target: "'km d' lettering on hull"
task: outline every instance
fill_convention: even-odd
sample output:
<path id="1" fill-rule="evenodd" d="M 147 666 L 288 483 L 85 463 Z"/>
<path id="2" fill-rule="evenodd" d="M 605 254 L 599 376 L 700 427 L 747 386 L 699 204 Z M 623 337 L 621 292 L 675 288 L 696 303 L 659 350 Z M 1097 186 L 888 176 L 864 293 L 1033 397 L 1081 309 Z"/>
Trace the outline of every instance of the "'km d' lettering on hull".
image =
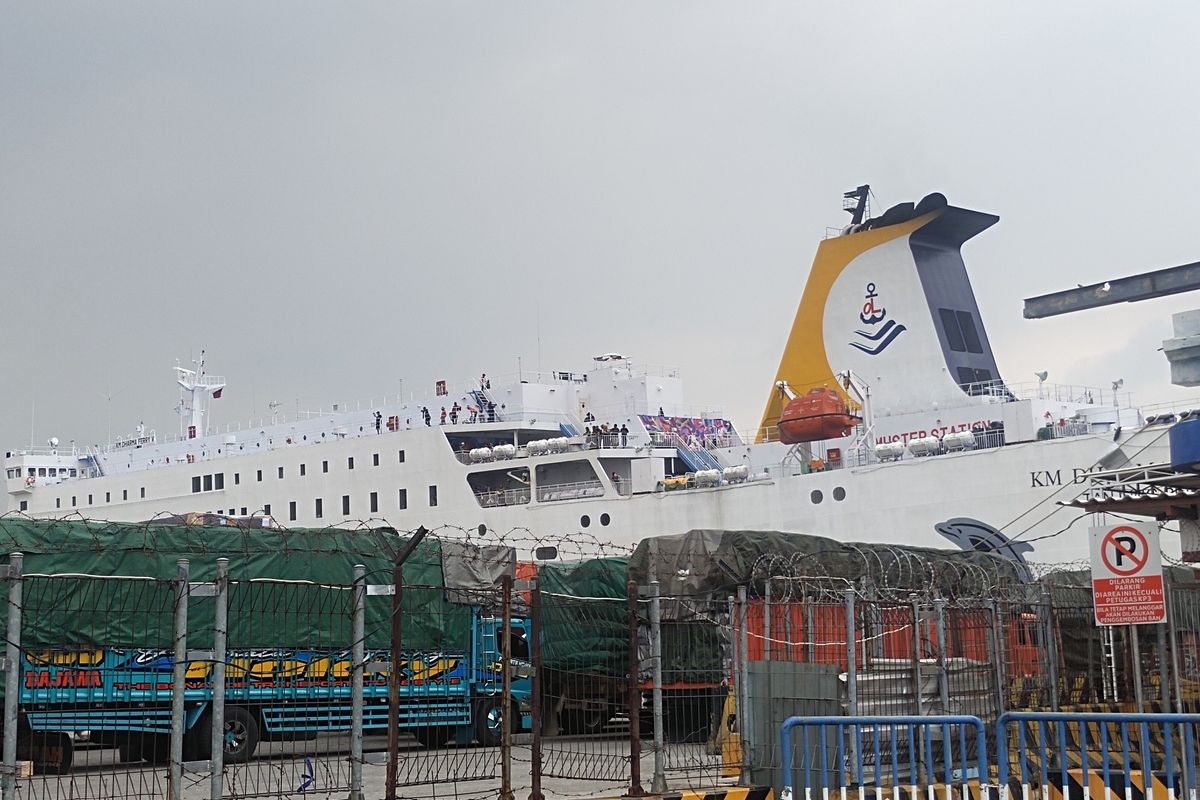
<path id="1" fill-rule="evenodd" d="M 1036 470 L 1030 472 L 1031 488 L 1044 488 L 1064 485 L 1062 469 L 1054 470 Z M 1073 468 L 1068 485 L 1085 483 L 1090 472 L 1089 468 Z"/>

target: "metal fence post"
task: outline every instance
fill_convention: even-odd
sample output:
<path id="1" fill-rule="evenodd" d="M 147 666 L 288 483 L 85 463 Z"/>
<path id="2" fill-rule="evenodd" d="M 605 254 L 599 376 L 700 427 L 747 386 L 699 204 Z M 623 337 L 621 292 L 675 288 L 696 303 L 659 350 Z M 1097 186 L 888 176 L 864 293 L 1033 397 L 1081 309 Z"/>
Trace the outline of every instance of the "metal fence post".
<path id="1" fill-rule="evenodd" d="M 737 600 L 738 613 L 737 636 L 738 672 L 741 698 L 737 712 L 738 716 L 738 727 L 743 760 L 743 766 L 739 778 L 739 785 L 747 785 L 751 768 L 754 764 L 752 749 L 754 745 L 753 718 L 750 694 L 748 658 L 748 621 L 747 588 L 743 585 L 738 587 Z"/>
<path id="2" fill-rule="evenodd" d="M 934 600 L 935 622 L 938 654 L 937 655 L 939 690 L 939 694 L 942 706 L 940 713 L 944 715 L 951 713 L 949 706 L 949 679 L 946 649 L 947 649 L 945 611 L 946 600 L 937 596 Z"/>
<path id="3" fill-rule="evenodd" d="M 629 623 L 628 710 L 630 729 L 630 784 L 629 797 L 639 797 L 645 794 L 641 781 L 640 702 L 639 680 L 640 676 L 640 665 L 637 640 L 638 618 L 637 608 L 638 594 L 636 583 L 630 579 L 627 583 L 627 599 Z"/>
<path id="4" fill-rule="evenodd" d="M 6 667 L 6 701 L 4 705 L 2 800 L 16 800 L 16 763 L 18 728 L 19 684 L 21 659 L 20 648 L 22 621 L 22 571 L 23 554 L 11 553 L 8 571 L 9 589 L 9 604 L 7 620 Z"/>
<path id="5" fill-rule="evenodd" d="M 846 649 L 848 658 L 847 669 L 847 713 L 851 716 L 858 716 L 857 681 L 857 663 L 855 589 L 847 588 L 844 593 L 845 599 Z M 850 764 L 858 764 L 858 728 L 850 737 Z"/>
<path id="6" fill-rule="evenodd" d="M 363 737 L 365 646 L 366 566 L 361 564 L 355 564 L 352 598 L 352 676 L 351 691 L 352 709 L 351 724 L 350 785 L 349 800 L 363 800 Z"/>
<path id="7" fill-rule="evenodd" d="M 1180 668 L 1180 661 L 1181 655 L 1179 650 L 1176 617 L 1176 606 L 1177 600 L 1173 586 L 1169 582 L 1166 587 L 1168 631 L 1171 658 L 1170 665 L 1175 698 L 1175 713 L 1183 713 L 1183 707 Z"/>
<path id="8" fill-rule="evenodd" d="M 228 629 L 228 572 L 229 558 L 218 558 L 216 562 L 213 664 L 211 718 L 210 761 L 211 765 L 210 800 L 221 800 L 223 793 L 223 762 L 226 664 L 226 650 Z"/>
<path id="9" fill-rule="evenodd" d="M 1137 625 L 1127 625 L 1126 630 L 1130 645 L 1130 653 L 1132 664 L 1132 675 L 1136 713 L 1144 713 L 1144 701 L 1142 681 L 1142 669 L 1140 647 Z"/>
<path id="10" fill-rule="evenodd" d="M 650 639 L 653 681 L 652 688 L 654 751 L 654 763 L 651 787 L 651 793 L 660 795 L 667 790 L 665 775 L 664 752 L 665 743 L 663 717 L 663 685 L 660 588 L 658 580 L 650 580 Z"/>
<path id="11" fill-rule="evenodd" d="M 1059 679 L 1059 664 L 1057 644 L 1057 637 L 1055 631 L 1052 596 L 1048 588 L 1044 584 L 1041 591 L 1042 605 L 1041 619 L 1044 634 L 1043 639 L 1046 648 L 1048 665 L 1050 706 L 1056 711 L 1059 707 L 1058 687 Z"/>
<path id="12" fill-rule="evenodd" d="M 536 574 L 533 579 L 530 597 L 531 658 L 532 676 L 531 689 L 532 693 L 531 704 L 531 752 L 530 756 L 531 788 L 528 800 L 544 800 L 541 786 L 542 778 L 542 755 L 541 742 L 543 719 L 542 646 L 540 582 Z"/>
<path id="13" fill-rule="evenodd" d="M 182 773 L 184 726 L 184 697 L 187 666 L 187 631 L 189 584 L 189 560 L 180 558 L 177 562 L 177 575 L 175 586 L 173 674 L 171 702 L 170 765 L 168 791 L 170 800 L 180 800 L 182 793 Z"/>
<path id="14" fill-rule="evenodd" d="M 501 578 L 502 639 L 500 648 L 502 665 L 502 709 L 500 717 L 501 723 L 501 786 L 499 800 L 513 800 L 511 767 L 512 745 L 512 688 L 511 684 L 512 670 L 511 636 L 513 576 L 506 573 Z"/>
<path id="15" fill-rule="evenodd" d="M 1160 623 L 1156 627 L 1158 655 L 1157 660 L 1160 682 L 1161 713 L 1169 713 L 1171 698 L 1170 673 L 1169 669 L 1170 659 L 1168 648 L 1166 625 Z"/>
<path id="16" fill-rule="evenodd" d="M 402 634 L 403 564 L 429 532 L 422 526 L 414 532 L 394 559 L 392 576 L 393 586 L 390 626 L 390 662 L 388 689 L 388 734 L 385 796 L 387 800 L 396 800 L 399 751 L 399 700 L 402 665 Z"/>
<path id="17" fill-rule="evenodd" d="M 846 637 L 847 671 L 847 690 L 848 714 L 855 717 L 858 713 L 857 686 L 857 659 L 855 590 L 851 588 L 844 590 Z"/>
<path id="18" fill-rule="evenodd" d="M 815 613 L 814 605 L 812 599 L 806 595 L 803 601 L 805 615 L 804 624 L 804 641 L 806 644 L 806 658 L 807 662 L 812 663 L 816 657 L 816 636 Z"/>
<path id="19" fill-rule="evenodd" d="M 763 607 L 763 662 L 771 662 L 771 604 L 772 598 L 770 577 L 765 580 Z M 770 695 L 770 686 L 768 682 L 768 695 Z M 767 675 L 769 680 L 770 672 L 768 671 Z"/>
<path id="20" fill-rule="evenodd" d="M 920 601 L 917 595 L 914 593 L 910 595 L 911 599 L 913 682 L 915 713 L 919 717 L 923 712 L 922 685 L 921 656 L 921 628 Z"/>
<path id="21" fill-rule="evenodd" d="M 1005 673 L 1003 659 L 1002 635 L 1001 631 L 999 606 L 994 599 L 990 598 L 986 600 L 989 618 L 989 628 L 988 641 L 990 650 L 989 655 L 993 662 L 996 685 L 996 697 L 998 713 L 1003 713 L 1006 709 Z"/>

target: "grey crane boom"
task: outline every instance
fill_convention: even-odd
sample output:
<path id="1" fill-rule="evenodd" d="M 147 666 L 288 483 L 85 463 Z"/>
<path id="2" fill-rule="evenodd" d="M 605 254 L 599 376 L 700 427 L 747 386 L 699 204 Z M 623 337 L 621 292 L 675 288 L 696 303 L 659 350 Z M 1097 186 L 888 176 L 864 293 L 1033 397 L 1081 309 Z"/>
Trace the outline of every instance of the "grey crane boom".
<path id="1" fill-rule="evenodd" d="M 1125 302 L 1135 302 L 1200 289 L 1200 261 L 1187 264 L 1153 271 L 1132 276 L 1025 299 L 1023 316 L 1028 319 L 1042 318 Z"/>

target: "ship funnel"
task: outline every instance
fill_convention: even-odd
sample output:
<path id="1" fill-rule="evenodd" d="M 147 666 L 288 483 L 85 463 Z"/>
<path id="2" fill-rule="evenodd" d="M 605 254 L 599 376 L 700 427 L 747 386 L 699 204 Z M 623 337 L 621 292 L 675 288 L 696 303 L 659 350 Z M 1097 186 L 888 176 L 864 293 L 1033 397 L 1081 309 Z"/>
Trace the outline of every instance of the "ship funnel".
<path id="1" fill-rule="evenodd" d="M 864 377 L 885 400 L 891 415 L 962 403 L 963 395 L 975 396 L 994 389 L 1000 377 L 960 251 L 963 243 L 998 222 L 998 216 L 948 205 L 945 196 L 934 192 L 916 203 L 898 203 L 879 216 L 848 227 L 846 233 L 820 242 L 762 417 L 759 440 L 775 439 L 786 399 L 776 387 L 786 383 L 798 396 L 823 386 L 840 393 L 853 409 L 857 404 L 836 381 L 836 374 L 849 370 Z"/>

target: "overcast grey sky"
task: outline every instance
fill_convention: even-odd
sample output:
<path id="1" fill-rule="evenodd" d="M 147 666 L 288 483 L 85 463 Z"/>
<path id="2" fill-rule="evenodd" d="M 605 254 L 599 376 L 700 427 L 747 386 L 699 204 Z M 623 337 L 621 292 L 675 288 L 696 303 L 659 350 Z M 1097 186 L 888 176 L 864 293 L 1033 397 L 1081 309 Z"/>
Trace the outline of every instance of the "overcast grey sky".
<path id="1" fill-rule="evenodd" d="M 0 350 L 0 444 L 105 438 L 110 394 L 114 434 L 143 420 L 163 434 L 177 431 L 171 366 L 206 347 L 211 370 L 230 379 L 215 422 L 266 415 L 268 400 L 306 407 L 430 387 L 433 381 L 536 367 L 538 315 L 544 369 L 581 369 L 596 352 L 614 351 L 683 369 L 690 401 L 723 408 L 742 426 L 755 426 L 817 244 L 827 226 L 844 224 L 840 192 L 870 181 L 882 207 L 940 189 L 955 203 L 998 213 L 1002 223 L 966 246 L 967 263 L 1003 374 L 1015 383 L 1048 369 L 1052 381 L 1103 384 L 1122 376 L 1143 401 L 1175 396 L 1158 343 L 1170 334 L 1169 311 L 1200 305 L 1200 295 L 1097 311 L 1046 321 L 1021 320 L 1022 297 L 1200 259 L 1197 169 L 1200 7 L 1193 3 L 348 3 L 111 3 L 4 2 L 0 8 L 0 264 L 4 337 Z"/>

